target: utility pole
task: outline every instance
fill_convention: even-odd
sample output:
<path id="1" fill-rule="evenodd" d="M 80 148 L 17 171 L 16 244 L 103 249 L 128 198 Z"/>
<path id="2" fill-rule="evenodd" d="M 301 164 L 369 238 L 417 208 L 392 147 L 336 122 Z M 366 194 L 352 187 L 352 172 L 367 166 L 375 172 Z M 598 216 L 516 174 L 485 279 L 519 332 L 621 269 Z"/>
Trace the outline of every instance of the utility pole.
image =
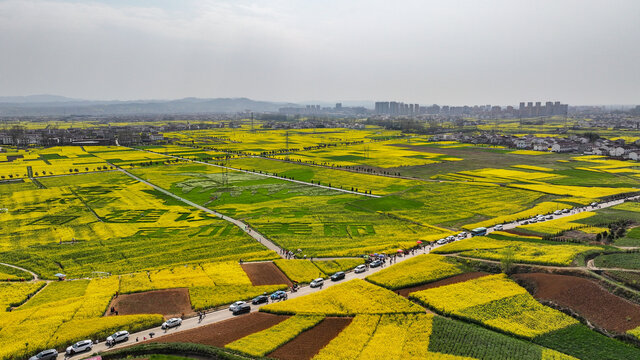
<path id="1" fill-rule="evenodd" d="M 286 131 L 285 135 L 286 139 L 286 149 L 288 152 L 289 148 L 289 131 Z"/>
<path id="2" fill-rule="evenodd" d="M 254 114 L 255 113 L 251 112 L 251 130 L 253 133 L 254 129 Z"/>

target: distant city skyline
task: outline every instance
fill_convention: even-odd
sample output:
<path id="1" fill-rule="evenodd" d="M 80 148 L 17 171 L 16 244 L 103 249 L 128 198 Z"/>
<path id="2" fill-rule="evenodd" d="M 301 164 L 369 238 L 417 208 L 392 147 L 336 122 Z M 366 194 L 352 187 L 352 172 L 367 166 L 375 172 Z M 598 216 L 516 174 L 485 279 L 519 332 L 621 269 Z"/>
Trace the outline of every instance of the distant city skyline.
<path id="1" fill-rule="evenodd" d="M 539 0 L 435 1 L 407 0 L 391 3 L 379 0 L 322 1 L 254 0 L 186 0 L 182 1 L 120 0 L 0 0 L 0 96 L 25 95 L 46 93 L 91 100 L 119 100 L 242 97 L 267 101 L 306 103 L 401 100 L 406 103 L 462 105 L 479 104 L 517 105 L 523 99 L 560 101 L 577 105 L 636 104 L 640 101 L 640 31 L 639 1 L 565 1 Z"/>

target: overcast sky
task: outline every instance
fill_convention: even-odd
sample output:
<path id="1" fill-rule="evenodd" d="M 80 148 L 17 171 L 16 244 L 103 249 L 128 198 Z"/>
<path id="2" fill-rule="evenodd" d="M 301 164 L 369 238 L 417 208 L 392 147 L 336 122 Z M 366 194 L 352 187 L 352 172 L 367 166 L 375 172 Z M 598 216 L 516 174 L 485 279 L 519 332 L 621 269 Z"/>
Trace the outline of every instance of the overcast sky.
<path id="1" fill-rule="evenodd" d="M 459 1 L 297 0 L 217 1 L 163 0 L 58 1 L 0 0 L 0 96 L 48 93 L 86 99 L 170 99 L 188 97 L 248 97 L 260 100 L 294 101 L 323 100 L 395 100 L 425 104 L 516 104 L 520 101 L 558 100 L 572 104 L 640 104 L 640 1 L 563 1 L 515 1 Z"/>

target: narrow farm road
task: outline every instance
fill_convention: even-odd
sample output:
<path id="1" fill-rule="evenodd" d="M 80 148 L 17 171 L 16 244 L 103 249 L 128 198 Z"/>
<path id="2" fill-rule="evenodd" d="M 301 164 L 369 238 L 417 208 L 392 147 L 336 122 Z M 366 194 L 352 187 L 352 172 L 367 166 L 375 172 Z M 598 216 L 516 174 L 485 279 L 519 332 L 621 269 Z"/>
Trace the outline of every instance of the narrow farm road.
<path id="1" fill-rule="evenodd" d="M 174 194 L 156 185 L 134 175 L 125 170 L 120 168 L 119 170 L 130 177 L 155 189 L 182 202 L 200 210 L 214 215 L 224 220 L 232 223 L 250 236 L 269 249 L 274 251 L 283 258 L 286 258 L 282 253 L 282 248 L 281 248 L 270 240 L 241 221 L 222 214 L 197 204 L 191 201 Z"/>
<path id="2" fill-rule="evenodd" d="M 2 265 L 16 269 L 23 271 L 32 275 L 33 276 L 33 280 L 32 278 L 31 282 L 35 282 L 40 280 L 38 275 L 30 270 L 14 265 L 9 264 L 5 263 L 0 263 L 0 265 Z"/>
<path id="3" fill-rule="evenodd" d="M 138 149 L 130 148 L 130 149 L 146 151 L 147 152 L 162 155 L 176 159 L 189 161 L 195 163 L 231 170 L 266 177 L 273 178 L 290 182 L 307 185 L 341 192 L 370 197 L 377 198 L 382 197 L 379 195 L 367 194 L 359 192 L 338 188 L 308 182 L 281 177 L 264 173 L 240 169 L 232 167 L 214 164 L 206 162 L 184 158 L 172 155 L 165 154 L 143 149 Z"/>
<path id="4" fill-rule="evenodd" d="M 235 317 L 226 307 L 224 309 L 208 312 L 202 322 L 199 322 L 197 317 L 188 318 L 183 320 L 182 325 L 177 328 L 164 331 L 159 326 L 153 328 L 130 334 L 129 340 L 111 347 L 107 347 L 104 341 L 94 345 L 91 353 L 98 352 L 103 352 L 124 347 L 130 346 L 136 343 L 136 337 L 139 343 L 143 342 L 143 339 L 149 339 L 149 333 L 154 333 L 154 339 L 158 338 L 167 334 L 171 334 L 204 326 L 210 324 L 229 319 Z M 323 288 L 312 288 L 308 286 L 303 286 L 296 292 L 287 291 L 288 298 L 291 299 L 319 292 L 336 285 L 354 279 L 362 279 L 383 269 L 384 267 L 370 268 L 363 273 L 356 274 L 352 271 L 346 273 L 345 279 L 337 282 L 325 281 Z M 429 248 L 425 247 L 423 251 L 417 251 L 412 255 L 408 255 L 396 258 L 398 263 L 422 254 L 431 252 Z M 251 312 L 259 311 L 260 308 L 266 304 L 251 305 Z M 88 356 L 86 354 L 77 354 L 79 355 L 66 358 L 81 359 Z M 59 353 L 57 360 L 65 360 L 64 354 Z M 432 247 L 437 248 L 438 246 Z"/>

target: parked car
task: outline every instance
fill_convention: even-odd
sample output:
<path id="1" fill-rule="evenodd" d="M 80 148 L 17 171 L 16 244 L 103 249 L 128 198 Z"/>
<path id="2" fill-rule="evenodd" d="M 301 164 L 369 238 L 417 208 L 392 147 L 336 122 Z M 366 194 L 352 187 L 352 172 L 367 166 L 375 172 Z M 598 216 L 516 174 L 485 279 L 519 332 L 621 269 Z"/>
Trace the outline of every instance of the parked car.
<path id="1" fill-rule="evenodd" d="M 539 221 L 535 218 L 533 218 L 529 220 L 529 223 L 536 223 Z"/>
<path id="2" fill-rule="evenodd" d="M 47 349 L 49 350 L 44 350 L 35 355 L 28 359 L 31 360 L 54 360 L 58 357 L 58 353 L 56 349 Z"/>
<path id="3" fill-rule="evenodd" d="M 161 328 L 163 329 L 167 329 L 175 327 L 180 326 L 182 322 L 182 319 L 180 318 L 171 318 L 162 324 Z"/>
<path id="4" fill-rule="evenodd" d="M 469 234 L 465 231 L 462 232 L 458 235 L 464 238 L 466 238 L 468 235 Z"/>
<path id="5" fill-rule="evenodd" d="M 120 342 L 124 342 L 129 340 L 129 335 L 128 331 L 119 331 L 106 338 L 107 343 L 109 343 L 114 345 Z"/>
<path id="6" fill-rule="evenodd" d="M 546 217 L 545 215 L 545 220 L 552 220 L 554 218 L 553 215 L 547 215 Z"/>
<path id="7" fill-rule="evenodd" d="M 501 224 L 497 224 L 499 225 L 495 225 L 494 228 L 495 231 L 502 231 L 503 229 L 503 225 Z"/>
<path id="8" fill-rule="evenodd" d="M 361 273 L 366 271 L 367 270 L 366 265 L 362 264 L 354 268 L 354 272 L 357 273 Z"/>
<path id="9" fill-rule="evenodd" d="M 235 309 L 242 305 L 246 303 L 245 301 L 237 301 L 235 302 L 229 306 L 229 310 L 233 312 Z"/>
<path id="10" fill-rule="evenodd" d="M 522 225 L 526 225 L 530 223 L 529 220 L 525 220 L 520 224 Z"/>
<path id="11" fill-rule="evenodd" d="M 382 261 L 380 260 L 375 260 L 371 262 L 370 265 L 371 268 L 375 268 L 380 266 L 382 265 Z"/>
<path id="12" fill-rule="evenodd" d="M 439 239 L 437 242 L 438 245 L 442 245 L 447 243 L 447 240 L 445 239 Z"/>
<path id="13" fill-rule="evenodd" d="M 268 301 L 268 296 L 264 295 L 260 295 L 252 299 L 252 304 L 255 305 L 263 303 L 267 303 Z"/>
<path id="14" fill-rule="evenodd" d="M 341 280 L 345 278 L 345 273 L 341 271 L 339 272 L 337 272 L 330 277 L 331 281 L 336 281 Z"/>
<path id="15" fill-rule="evenodd" d="M 71 355 L 86 351 L 90 351 L 92 348 L 93 342 L 90 340 L 85 340 L 77 342 L 74 344 L 66 348 L 66 353 L 67 355 Z"/>
<path id="16" fill-rule="evenodd" d="M 318 279 L 315 279 L 310 283 L 310 287 L 313 288 L 318 287 L 324 284 L 324 279 L 322 278 L 316 278 Z"/>
<path id="17" fill-rule="evenodd" d="M 232 312 L 233 315 L 238 315 L 246 313 L 248 313 L 251 311 L 251 307 L 249 304 L 245 303 L 244 304 L 237 306 Z"/>
<path id="18" fill-rule="evenodd" d="M 282 290 L 278 290 L 270 295 L 271 300 L 276 300 L 286 298 L 287 296 L 286 292 Z"/>
<path id="19" fill-rule="evenodd" d="M 564 209 L 563 208 L 562 213 L 570 213 L 571 210 L 567 208 L 568 209 Z"/>
<path id="20" fill-rule="evenodd" d="M 452 235 L 448 236 L 447 235 L 446 240 L 449 242 L 456 240 L 454 239 L 456 238 Z"/>
<path id="21" fill-rule="evenodd" d="M 557 215 L 561 215 L 563 211 L 561 210 L 557 210 L 552 214 Z"/>

